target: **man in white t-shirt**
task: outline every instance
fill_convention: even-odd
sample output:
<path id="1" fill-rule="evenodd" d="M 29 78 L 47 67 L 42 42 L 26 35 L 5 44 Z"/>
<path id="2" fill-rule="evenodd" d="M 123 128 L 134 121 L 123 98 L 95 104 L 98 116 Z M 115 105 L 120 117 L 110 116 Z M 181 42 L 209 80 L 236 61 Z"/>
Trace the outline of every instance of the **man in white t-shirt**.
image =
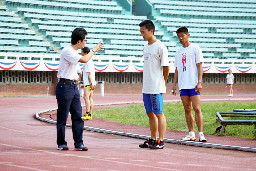
<path id="1" fill-rule="evenodd" d="M 69 112 L 70 112 L 72 121 L 72 127 L 75 150 L 83 151 L 87 151 L 89 149 L 83 145 L 83 135 L 84 121 L 81 119 L 82 115 L 82 110 L 79 91 L 77 87 L 77 82 L 78 76 L 77 71 L 77 67 L 78 62 L 85 63 L 89 61 L 92 57 L 96 51 L 102 50 L 103 43 L 99 42 L 87 55 L 82 56 L 78 54 L 77 50 L 83 48 L 86 43 L 86 37 L 87 33 L 85 29 L 81 28 L 77 28 L 72 32 L 71 39 L 71 46 L 65 47 L 61 52 L 59 66 L 57 77 L 60 79 L 56 87 L 56 97 L 58 105 L 57 114 L 57 143 L 58 147 L 57 150 L 67 150 L 69 149 L 65 140 L 65 128 Z"/>
<path id="2" fill-rule="evenodd" d="M 232 71 L 233 70 L 229 69 L 229 75 L 228 73 L 226 77 L 227 81 L 227 86 L 229 89 L 229 95 L 227 96 L 231 96 L 229 97 L 233 96 L 233 90 L 234 76 L 232 73 Z"/>
<path id="3" fill-rule="evenodd" d="M 163 102 L 162 93 L 166 93 L 166 87 L 165 85 L 167 81 L 169 74 L 169 67 L 168 52 L 166 46 L 154 36 L 155 27 L 152 21 L 146 20 L 140 23 L 140 30 L 142 37 L 143 35 L 144 40 L 148 42 L 144 47 L 143 52 L 144 61 L 143 72 L 143 87 L 142 91 L 144 104 L 149 120 L 151 134 L 151 138 L 145 141 L 144 144 L 138 146 L 142 148 L 161 149 L 165 148 L 164 147 L 164 143 L 163 141 L 166 130 L 166 121 L 165 117 L 163 113 Z M 157 141 L 157 133 L 159 133 L 159 138 Z"/>
<path id="4" fill-rule="evenodd" d="M 175 60 L 175 68 L 176 66 L 174 77 L 174 83 L 172 91 L 172 94 L 176 95 L 177 83 L 178 82 L 179 89 L 181 98 L 185 111 L 185 116 L 189 131 L 189 135 L 181 140 L 188 141 L 196 141 L 195 135 L 194 128 L 194 118 L 192 112 L 192 105 L 195 112 L 195 118 L 199 133 L 199 142 L 206 142 L 206 139 L 203 133 L 203 118 L 200 105 L 201 98 L 200 97 L 200 92 L 202 88 L 202 81 L 203 71 L 202 67 L 203 57 L 200 47 L 195 44 L 189 42 L 190 35 L 186 27 L 180 27 L 176 32 L 179 40 L 182 45 L 183 46 L 176 51 Z"/>
<path id="5" fill-rule="evenodd" d="M 84 116 L 81 118 L 84 120 L 92 120 L 92 113 L 94 105 L 93 98 L 93 91 L 96 85 L 95 77 L 95 73 L 94 64 L 92 60 L 92 59 L 85 63 L 84 64 L 83 69 L 83 73 L 84 91 L 84 98 L 86 106 L 86 112 Z M 88 54 L 90 51 L 91 50 L 87 47 L 83 47 L 81 53 L 83 55 Z"/>
<path id="6" fill-rule="evenodd" d="M 82 76 L 82 72 L 80 67 L 78 63 L 77 66 L 77 73 L 79 77 L 77 81 L 78 81 L 78 84 L 81 80 Z"/>

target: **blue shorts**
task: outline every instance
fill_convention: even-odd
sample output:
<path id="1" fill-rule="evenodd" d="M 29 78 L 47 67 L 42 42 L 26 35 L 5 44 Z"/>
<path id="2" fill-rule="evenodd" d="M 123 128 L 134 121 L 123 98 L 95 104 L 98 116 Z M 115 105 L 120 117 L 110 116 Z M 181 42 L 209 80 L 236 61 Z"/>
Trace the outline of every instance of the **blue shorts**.
<path id="1" fill-rule="evenodd" d="M 195 89 L 181 89 L 180 92 L 180 96 L 187 96 L 191 97 L 196 95 L 200 95 L 200 91 L 199 93 L 196 93 Z"/>
<path id="2" fill-rule="evenodd" d="M 163 113 L 163 99 L 162 94 L 144 94 L 143 92 L 143 100 L 146 111 L 147 114 L 153 112 L 154 114 L 158 114 Z"/>

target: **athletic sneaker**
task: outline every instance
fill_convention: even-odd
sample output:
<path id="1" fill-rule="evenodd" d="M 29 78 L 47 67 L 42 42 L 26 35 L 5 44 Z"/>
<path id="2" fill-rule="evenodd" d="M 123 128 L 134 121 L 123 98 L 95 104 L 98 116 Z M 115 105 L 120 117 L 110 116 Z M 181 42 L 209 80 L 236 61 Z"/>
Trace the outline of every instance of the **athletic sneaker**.
<path id="1" fill-rule="evenodd" d="M 207 141 L 203 133 L 199 133 L 199 142 L 206 142 Z"/>
<path id="2" fill-rule="evenodd" d="M 234 95 L 232 94 L 227 95 L 230 97 L 231 97 Z"/>
<path id="3" fill-rule="evenodd" d="M 194 135 L 190 133 L 186 136 L 186 137 L 181 139 L 181 140 L 186 141 L 195 141 L 196 140 L 195 135 Z"/>
<path id="4" fill-rule="evenodd" d="M 148 148 L 150 147 L 148 146 L 152 144 L 154 140 L 152 139 L 147 139 L 144 143 L 139 145 L 140 148 Z"/>
<path id="5" fill-rule="evenodd" d="M 82 117 L 80 117 L 84 120 L 92 120 L 92 117 L 90 113 L 89 112 L 85 112 L 87 113 Z"/>
<path id="6" fill-rule="evenodd" d="M 88 148 L 83 145 L 78 146 L 80 147 L 75 147 L 75 150 L 78 151 L 88 151 Z"/>
<path id="7" fill-rule="evenodd" d="M 154 140 L 156 141 L 153 141 L 152 145 L 149 145 L 149 148 L 152 149 L 163 149 L 164 147 L 164 142 L 159 140 Z"/>
<path id="8" fill-rule="evenodd" d="M 68 150 L 70 149 L 66 146 L 68 145 L 59 145 L 57 149 L 58 150 Z"/>

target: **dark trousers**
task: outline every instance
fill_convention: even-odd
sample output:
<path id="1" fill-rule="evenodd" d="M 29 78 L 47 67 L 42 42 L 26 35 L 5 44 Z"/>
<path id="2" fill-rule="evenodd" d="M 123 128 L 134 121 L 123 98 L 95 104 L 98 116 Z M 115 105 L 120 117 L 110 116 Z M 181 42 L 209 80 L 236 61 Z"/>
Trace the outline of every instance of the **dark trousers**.
<path id="1" fill-rule="evenodd" d="M 83 144 L 83 133 L 84 121 L 81 119 L 82 115 L 82 110 L 79 91 L 76 84 L 62 81 L 59 81 L 56 87 L 56 97 L 58 105 L 57 116 L 57 144 L 60 145 L 67 145 L 67 143 L 65 140 L 65 128 L 69 112 L 70 112 L 72 121 L 72 127 L 74 143 L 75 147 L 77 147 Z"/>

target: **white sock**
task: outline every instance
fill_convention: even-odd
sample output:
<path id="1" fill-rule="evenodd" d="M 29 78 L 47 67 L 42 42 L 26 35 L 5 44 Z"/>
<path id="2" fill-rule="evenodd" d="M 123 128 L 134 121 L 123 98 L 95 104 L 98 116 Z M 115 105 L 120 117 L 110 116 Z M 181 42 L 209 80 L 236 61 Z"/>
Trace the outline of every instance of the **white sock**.
<path id="1" fill-rule="evenodd" d="M 199 135 L 203 135 L 203 132 L 199 132 Z"/>
<path id="2" fill-rule="evenodd" d="M 191 131 L 190 133 L 189 131 L 189 135 L 195 137 L 195 133 Z"/>

